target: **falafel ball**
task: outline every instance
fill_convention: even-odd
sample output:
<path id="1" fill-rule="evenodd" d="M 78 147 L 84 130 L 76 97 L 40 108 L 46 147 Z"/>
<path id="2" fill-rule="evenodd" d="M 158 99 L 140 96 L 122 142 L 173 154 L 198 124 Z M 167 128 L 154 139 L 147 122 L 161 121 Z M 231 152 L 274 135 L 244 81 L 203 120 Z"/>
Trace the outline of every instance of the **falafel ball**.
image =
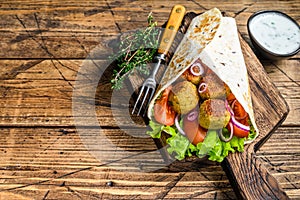
<path id="1" fill-rule="evenodd" d="M 230 113 L 227 109 L 224 101 L 220 99 L 208 99 L 203 102 L 200 106 L 199 113 L 199 125 L 206 129 L 220 129 L 224 127 L 226 127 L 229 122 L 230 118 Z"/>
<path id="2" fill-rule="evenodd" d="M 199 98 L 197 89 L 195 85 L 188 81 L 184 81 L 177 83 L 172 89 L 170 93 L 168 101 L 169 101 L 169 104 L 176 113 L 181 114 L 185 114 L 189 112 L 191 110 L 196 107 L 199 101 Z"/>
<path id="3" fill-rule="evenodd" d="M 200 83 L 198 89 L 201 99 L 205 100 L 206 99 L 215 99 L 219 98 L 220 99 L 224 99 L 229 95 L 230 91 L 229 87 L 216 75 L 214 74 L 210 74 L 210 75 L 203 77 L 203 78 Z"/>
<path id="4" fill-rule="evenodd" d="M 198 85 L 202 78 L 202 76 L 197 76 L 193 75 L 190 71 L 190 69 L 187 69 L 182 75 L 183 78 L 191 82 L 196 85 Z"/>
<path id="5" fill-rule="evenodd" d="M 208 69 L 208 67 L 198 58 L 182 75 L 182 77 L 196 85 L 198 85 Z"/>

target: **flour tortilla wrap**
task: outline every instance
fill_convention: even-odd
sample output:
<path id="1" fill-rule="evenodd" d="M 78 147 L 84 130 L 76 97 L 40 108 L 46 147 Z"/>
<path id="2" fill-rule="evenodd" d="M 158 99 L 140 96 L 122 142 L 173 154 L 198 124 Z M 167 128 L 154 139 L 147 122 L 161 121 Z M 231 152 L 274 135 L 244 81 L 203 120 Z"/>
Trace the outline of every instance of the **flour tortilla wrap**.
<path id="1" fill-rule="evenodd" d="M 186 34 L 177 49 L 162 79 L 161 84 L 149 105 L 147 114 L 150 120 L 154 120 L 153 111 L 155 101 L 163 91 L 181 76 L 183 72 L 187 70 L 198 58 L 213 71 L 223 82 L 227 84 L 232 92 L 248 114 L 257 136 L 259 132 L 255 122 L 247 70 L 241 48 L 235 19 L 228 17 L 223 17 L 218 9 L 215 8 L 193 19 Z M 197 27 L 201 27 L 203 32 L 198 36 Z M 246 144 L 252 141 L 245 141 Z M 197 38 L 198 42 L 195 42 L 195 38 Z"/>
<path id="2" fill-rule="evenodd" d="M 149 105 L 147 114 L 149 119 L 152 119 L 152 112 L 155 100 L 160 94 L 163 90 L 173 83 L 188 67 L 198 59 L 199 55 L 206 46 L 211 42 L 215 35 L 220 25 L 222 14 L 217 8 L 214 8 L 194 18 L 191 22 L 188 29 L 181 42 L 177 48 L 161 80 L 159 87 L 156 92 L 152 100 Z"/>

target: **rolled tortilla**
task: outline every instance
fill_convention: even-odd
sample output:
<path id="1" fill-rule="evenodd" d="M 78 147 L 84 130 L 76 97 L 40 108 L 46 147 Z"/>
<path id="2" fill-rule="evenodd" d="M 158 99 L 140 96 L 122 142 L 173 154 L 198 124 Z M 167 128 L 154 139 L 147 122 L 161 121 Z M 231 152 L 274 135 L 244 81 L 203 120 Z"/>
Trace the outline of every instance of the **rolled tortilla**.
<path id="1" fill-rule="evenodd" d="M 163 76 L 160 83 L 158 88 L 152 100 L 149 105 L 147 113 L 148 118 L 152 120 L 152 112 L 155 101 L 162 91 L 170 85 L 193 63 L 198 59 L 199 55 L 202 51 L 213 39 L 220 25 L 222 14 L 217 8 L 214 8 L 196 17 L 192 20 L 190 25 L 188 29 L 181 42 L 177 48 Z"/>
<path id="2" fill-rule="evenodd" d="M 181 76 L 184 71 L 189 68 L 191 64 L 199 58 L 206 65 L 215 73 L 217 74 L 222 81 L 228 85 L 231 91 L 249 115 L 252 124 L 257 133 L 256 138 L 259 133 L 257 126 L 255 122 L 247 70 L 241 48 L 235 19 L 228 17 L 222 17 L 220 12 L 215 8 L 201 15 L 197 18 L 194 18 L 188 29 L 187 33 L 179 45 L 162 79 L 161 84 L 154 97 L 150 103 L 148 109 L 148 116 L 150 120 L 153 120 L 153 108 L 156 100 L 162 91 L 174 82 L 177 78 Z M 196 32 L 197 27 L 202 27 L 202 33 Z M 194 44 L 196 38 L 199 43 Z M 250 141 L 246 141 L 245 143 L 252 142 Z M 213 23 L 208 24 L 209 21 Z"/>
<path id="3" fill-rule="evenodd" d="M 243 55 L 239 39 L 238 32 L 235 19 L 230 17 L 222 17 L 220 25 L 216 34 L 214 38 L 199 55 L 199 57 L 203 63 L 209 67 L 212 71 L 216 73 L 221 80 L 228 85 L 231 91 L 249 115 L 250 120 L 256 131 L 256 138 L 259 132 L 259 131 L 255 122 L 250 89 L 248 78 L 248 74 Z"/>

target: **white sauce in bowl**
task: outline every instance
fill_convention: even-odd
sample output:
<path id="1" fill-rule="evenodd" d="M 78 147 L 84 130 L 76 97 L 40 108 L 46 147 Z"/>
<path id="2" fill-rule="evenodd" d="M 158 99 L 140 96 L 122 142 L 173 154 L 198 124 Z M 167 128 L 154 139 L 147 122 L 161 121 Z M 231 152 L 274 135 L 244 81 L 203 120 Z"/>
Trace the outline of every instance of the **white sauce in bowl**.
<path id="1" fill-rule="evenodd" d="M 249 28 L 252 35 L 255 39 L 262 47 L 271 52 L 278 54 L 288 54 L 293 52 L 297 50 L 300 46 L 300 29 L 298 25 L 284 15 L 276 12 L 267 12 L 256 15 L 258 16 L 253 17 L 249 24 Z"/>

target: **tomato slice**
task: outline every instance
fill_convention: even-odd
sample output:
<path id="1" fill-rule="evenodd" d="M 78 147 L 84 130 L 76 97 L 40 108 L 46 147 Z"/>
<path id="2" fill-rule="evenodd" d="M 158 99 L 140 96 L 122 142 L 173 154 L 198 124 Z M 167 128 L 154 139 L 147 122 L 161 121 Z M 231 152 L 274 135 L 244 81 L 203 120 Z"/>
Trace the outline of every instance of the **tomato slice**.
<path id="1" fill-rule="evenodd" d="M 233 111 L 235 120 L 240 123 L 246 126 L 249 126 L 249 117 L 248 113 L 244 110 L 243 106 L 237 101 L 233 93 L 231 93 L 227 96 L 227 100 L 229 104 L 230 104 Z M 241 128 L 237 125 L 233 123 L 233 134 L 238 137 L 243 138 L 243 137 L 247 137 L 249 133 L 250 132 Z M 230 132 L 231 130 L 231 129 L 229 125 L 227 125 L 227 128 Z"/>
<path id="2" fill-rule="evenodd" d="M 207 132 L 207 130 L 201 127 L 198 122 L 198 117 L 196 120 L 190 121 L 185 117 L 183 123 L 183 129 L 186 134 L 187 137 L 192 144 L 196 145 L 200 142 L 203 142 Z"/>
<path id="3" fill-rule="evenodd" d="M 227 100 L 230 105 L 231 105 L 231 104 L 235 99 L 236 101 L 236 99 L 233 93 L 231 91 L 227 97 Z"/>
<path id="4" fill-rule="evenodd" d="M 168 97 L 171 90 L 171 87 L 167 87 L 163 92 L 160 98 L 161 99 L 156 100 L 154 107 L 154 117 L 156 121 L 164 125 L 170 126 L 174 124 L 175 122 L 175 118 L 176 114 L 168 104 Z"/>
<path id="5" fill-rule="evenodd" d="M 248 113 L 244 110 L 243 106 L 235 99 L 232 103 L 231 106 L 232 109 L 234 114 L 235 119 L 244 124 L 245 125 L 249 125 L 247 121 L 247 120 L 244 119 L 248 117 Z"/>
<path id="6" fill-rule="evenodd" d="M 232 122 L 233 128 L 233 135 L 234 135 L 240 138 L 248 137 L 249 133 L 249 131 L 243 129 L 233 123 Z M 228 123 L 227 128 L 230 132 L 231 130 L 231 128 Z"/>

